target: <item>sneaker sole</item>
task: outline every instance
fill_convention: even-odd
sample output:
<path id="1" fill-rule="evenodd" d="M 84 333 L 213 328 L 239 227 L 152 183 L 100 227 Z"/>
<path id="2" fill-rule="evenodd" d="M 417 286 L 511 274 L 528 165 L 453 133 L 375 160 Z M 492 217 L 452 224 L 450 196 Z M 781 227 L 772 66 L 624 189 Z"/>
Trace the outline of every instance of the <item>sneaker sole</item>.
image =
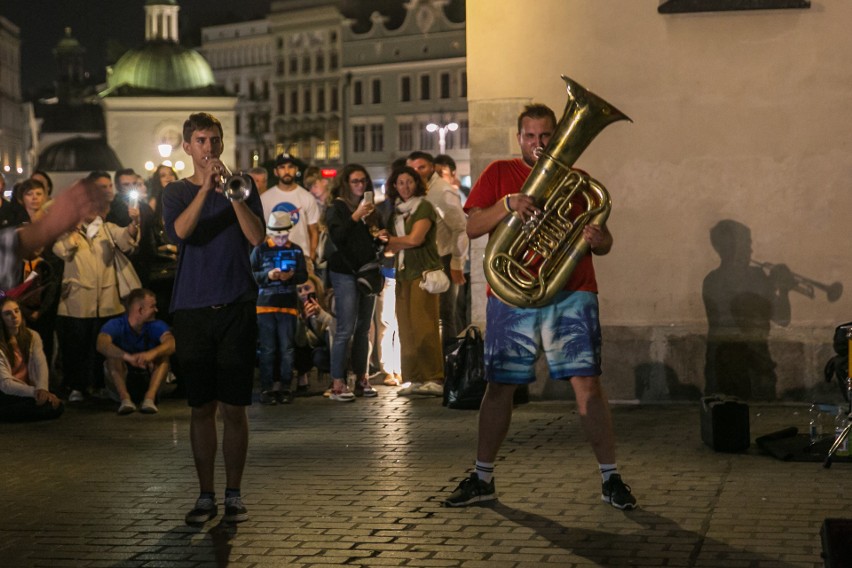
<path id="1" fill-rule="evenodd" d="M 330 395 L 329 398 L 330 400 L 338 402 L 353 402 L 356 400 L 355 397 L 346 397 L 342 398 L 335 395 Z"/>
<path id="2" fill-rule="evenodd" d="M 188 516 L 190 515 L 185 516 L 185 523 L 191 525 L 203 524 L 211 520 L 216 517 L 218 511 L 215 509 L 206 515 L 200 515 L 193 517 Z"/>
<path id="3" fill-rule="evenodd" d="M 473 497 L 467 501 L 461 502 L 456 502 L 444 501 L 444 507 L 461 507 L 469 505 L 476 503 L 483 502 L 493 501 L 497 499 L 497 494 L 492 494 L 490 495 L 481 495 Z"/>
<path id="4" fill-rule="evenodd" d="M 637 505 L 629 503 L 621 505 L 616 503 L 612 502 L 611 498 L 602 495 L 601 499 L 604 503 L 608 504 L 617 509 L 622 510 L 630 510 L 635 509 Z"/>
<path id="5" fill-rule="evenodd" d="M 232 515 L 227 515 L 223 516 L 223 521 L 229 523 L 239 523 L 247 521 L 249 517 L 247 513 L 242 513 L 238 514 Z"/>

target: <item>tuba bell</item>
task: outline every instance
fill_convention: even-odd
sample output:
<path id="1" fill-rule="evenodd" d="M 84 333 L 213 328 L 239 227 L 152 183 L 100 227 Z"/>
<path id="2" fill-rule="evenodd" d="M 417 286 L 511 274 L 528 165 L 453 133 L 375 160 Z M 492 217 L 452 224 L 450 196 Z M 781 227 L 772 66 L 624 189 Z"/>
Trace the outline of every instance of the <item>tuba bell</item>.
<path id="1" fill-rule="evenodd" d="M 603 226 L 611 209 L 610 197 L 604 186 L 584 173 L 571 169 L 573 164 L 598 133 L 613 122 L 631 119 L 604 100 L 563 75 L 568 95 L 566 107 L 546 149 L 536 153 L 540 156 L 520 192 L 533 198 L 541 213 L 525 222 L 515 213 L 499 224 L 489 239 L 484 256 L 484 273 L 494 295 L 508 304 L 523 308 L 540 307 L 549 303 L 557 292 L 562 290 L 581 259 L 588 253 L 589 245 L 582 236 L 583 228 L 589 224 Z M 578 215 L 569 215 L 578 202 L 584 208 Z"/>

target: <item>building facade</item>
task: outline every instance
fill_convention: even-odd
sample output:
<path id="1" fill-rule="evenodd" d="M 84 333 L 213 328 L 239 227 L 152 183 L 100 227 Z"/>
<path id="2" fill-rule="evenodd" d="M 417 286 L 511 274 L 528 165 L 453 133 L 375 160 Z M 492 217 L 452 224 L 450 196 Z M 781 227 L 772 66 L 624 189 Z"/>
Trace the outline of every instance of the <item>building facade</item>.
<path id="1" fill-rule="evenodd" d="M 271 102 L 274 98 L 273 73 L 273 54 L 275 42 L 269 31 L 270 23 L 268 18 L 244 22 L 207 27 L 202 30 L 202 43 L 200 51 L 211 66 L 217 84 L 223 87 L 228 95 L 236 98 L 234 131 L 236 146 L 236 160 L 234 166 L 239 169 L 246 169 L 257 166 L 273 158 L 274 140 L 270 126 L 272 110 Z"/>
<path id="2" fill-rule="evenodd" d="M 363 164 L 380 186 L 392 161 L 417 149 L 439 154 L 441 133 L 426 130 L 428 124 L 439 126 L 455 123 L 458 128 L 443 135 L 444 150 L 456 160 L 460 176 L 469 175 L 469 154 L 464 22 L 450 22 L 445 13 L 446 0 L 413 0 L 405 4 L 406 13 L 402 24 L 390 30 L 387 18 L 375 12 L 366 31 L 356 30 L 355 20 L 347 19 L 333 1 L 279 0 L 272 3 L 270 13 L 265 19 L 203 28 L 201 50 L 210 63 L 218 83 L 237 99 L 238 154 L 240 167 L 269 163 L 278 153 L 287 152 L 310 164 L 326 169 L 330 174 L 349 161 Z"/>
<path id="3" fill-rule="evenodd" d="M 20 36 L 19 27 L 0 15 L 0 172 L 6 177 L 9 188 L 19 175 L 29 170 L 31 156 L 26 152 L 29 146 L 27 126 L 28 122 L 21 99 L 21 79 Z"/>
<path id="4" fill-rule="evenodd" d="M 445 152 L 456 160 L 459 175 L 469 175 L 469 152 L 465 24 L 451 22 L 444 13 L 445 0 L 412 0 L 406 4 L 406 14 L 402 25 L 395 29 L 388 29 L 385 18 L 377 13 L 372 14 L 372 27 L 366 32 L 356 33 L 350 23 L 343 30 L 345 93 L 347 110 L 345 154 L 348 160 L 366 165 L 374 181 L 383 181 L 393 160 L 416 150 L 439 154 L 440 132 L 427 130 L 427 125 L 433 124 L 440 128 L 455 122 L 459 128 L 443 133 Z"/>

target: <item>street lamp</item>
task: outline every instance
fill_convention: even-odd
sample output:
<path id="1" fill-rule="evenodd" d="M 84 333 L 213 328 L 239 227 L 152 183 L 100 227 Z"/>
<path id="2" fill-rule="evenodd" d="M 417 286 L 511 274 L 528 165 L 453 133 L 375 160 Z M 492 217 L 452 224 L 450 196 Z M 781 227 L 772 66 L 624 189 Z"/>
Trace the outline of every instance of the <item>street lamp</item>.
<path id="1" fill-rule="evenodd" d="M 455 132 L 460 126 L 455 122 L 451 122 L 445 125 L 441 125 L 434 123 L 430 123 L 426 125 L 426 129 L 429 133 L 438 132 L 439 136 L 439 153 L 444 155 L 446 146 L 446 136 L 447 132 Z"/>

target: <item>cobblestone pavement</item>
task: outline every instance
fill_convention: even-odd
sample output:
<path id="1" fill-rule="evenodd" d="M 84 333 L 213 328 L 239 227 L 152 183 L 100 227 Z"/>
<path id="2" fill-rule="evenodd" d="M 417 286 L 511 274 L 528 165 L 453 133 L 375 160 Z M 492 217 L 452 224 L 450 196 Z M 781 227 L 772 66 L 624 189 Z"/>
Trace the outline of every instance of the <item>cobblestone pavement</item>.
<path id="1" fill-rule="evenodd" d="M 164 400 L 159 415 L 116 416 L 113 405 L 90 403 L 70 407 L 59 422 L 0 426 L 3 479 L 3 513 L 0 517 L 0 567 L 389 566 L 508 567 L 561 566 L 822 567 L 819 531 L 825 517 L 851 517 L 852 465 L 840 462 L 827 471 L 818 463 L 783 463 L 753 448 L 745 454 L 717 454 L 701 443 L 698 405 L 614 406 L 621 472 L 640 500 L 640 509 L 624 513 L 601 503 L 598 469 L 580 429 L 573 403 L 536 402 L 519 407 L 495 473 L 500 502 L 460 509 L 441 508 L 440 503 L 473 463 L 477 413 L 444 409 L 438 399 L 404 400 L 380 385 L 380 397 L 343 405 L 316 396 L 296 399 L 291 405 L 250 408 L 251 440 L 243 493 L 251 520 L 233 527 L 215 520 L 202 527 L 186 527 L 182 518 L 198 494 L 188 438 L 188 410 L 183 400 Z M 752 438 L 790 426 L 804 426 L 806 408 L 799 406 L 751 405 Z M 220 455 L 217 482 L 224 485 Z M 220 500 L 225 488 L 216 486 Z"/>

